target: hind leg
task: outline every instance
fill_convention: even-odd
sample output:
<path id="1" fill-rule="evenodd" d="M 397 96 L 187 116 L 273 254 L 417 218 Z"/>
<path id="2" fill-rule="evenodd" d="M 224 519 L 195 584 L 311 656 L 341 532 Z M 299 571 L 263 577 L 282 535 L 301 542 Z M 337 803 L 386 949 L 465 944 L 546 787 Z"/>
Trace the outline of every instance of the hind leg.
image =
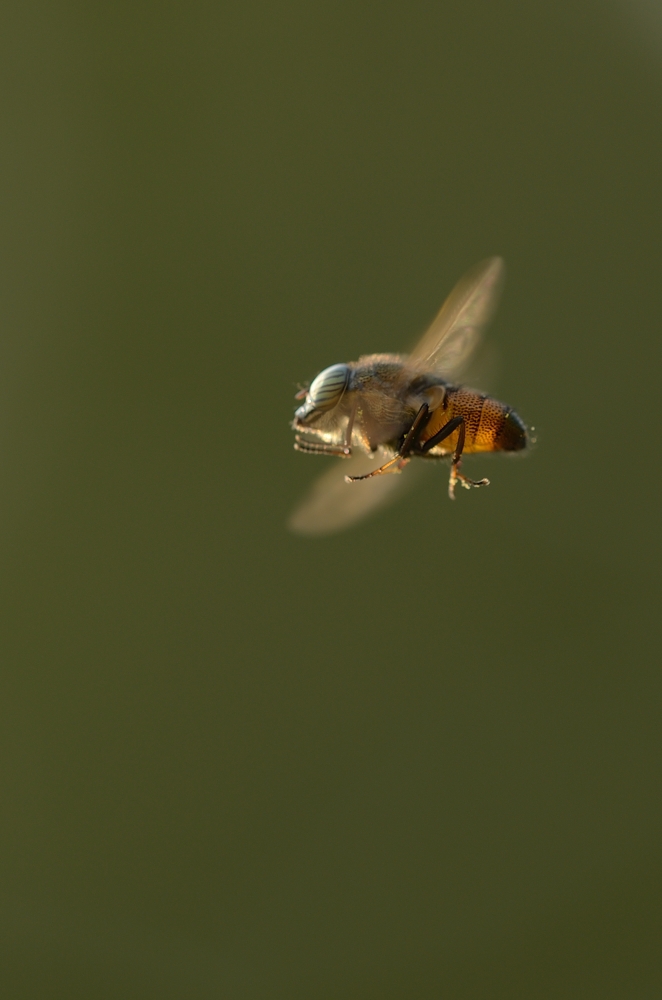
<path id="1" fill-rule="evenodd" d="M 476 481 L 470 479 L 459 472 L 459 468 L 465 443 L 465 422 L 463 416 L 456 416 L 447 422 L 443 427 L 424 443 L 420 449 L 421 454 L 425 455 L 434 447 L 459 428 L 458 441 L 453 456 L 449 484 L 449 498 L 455 499 L 454 491 L 457 481 L 465 488 L 477 487 L 490 484 L 488 479 Z"/>
<path id="2" fill-rule="evenodd" d="M 452 460 L 448 491 L 450 499 L 455 500 L 455 488 L 457 481 L 465 488 L 469 489 L 473 487 L 477 487 L 489 485 L 489 480 L 485 478 L 477 481 L 472 480 L 460 473 L 459 469 L 465 442 L 465 420 L 461 418 L 461 422 L 459 426 L 458 442 Z"/>

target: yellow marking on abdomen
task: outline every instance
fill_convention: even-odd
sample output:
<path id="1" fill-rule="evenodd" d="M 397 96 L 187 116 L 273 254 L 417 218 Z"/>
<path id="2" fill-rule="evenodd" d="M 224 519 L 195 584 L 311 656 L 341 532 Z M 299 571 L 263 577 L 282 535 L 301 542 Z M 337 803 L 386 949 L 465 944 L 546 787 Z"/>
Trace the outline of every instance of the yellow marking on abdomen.
<path id="1" fill-rule="evenodd" d="M 493 398 L 464 388 L 450 390 L 446 396 L 445 407 L 439 407 L 434 411 L 422 437 L 422 442 L 429 439 L 454 417 L 463 416 L 465 423 L 465 436 L 464 453 L 473 453 L 495 451 L 500 447 L 497 442 L 509 409 Z M 448 454 L 454 451 L 458 443 L 459 429 L 438 444 L 441 453 Z"/>

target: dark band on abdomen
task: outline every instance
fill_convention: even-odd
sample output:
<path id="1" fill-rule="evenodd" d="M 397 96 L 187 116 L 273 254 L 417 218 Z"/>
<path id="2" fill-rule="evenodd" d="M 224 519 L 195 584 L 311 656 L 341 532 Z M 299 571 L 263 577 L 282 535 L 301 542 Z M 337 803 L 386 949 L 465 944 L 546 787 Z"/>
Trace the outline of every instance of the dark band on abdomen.
<path id="1" fill-rule="evenodd" d="M 508 408 L 504 415 L 503 422 L 501 427 L 495 439 L 495 450 L 514 451 L 518 451 L 524 449 L 527 445 L 527 432 L 526 427 L 523 422 L 519 417 L 512 409 Z"/>

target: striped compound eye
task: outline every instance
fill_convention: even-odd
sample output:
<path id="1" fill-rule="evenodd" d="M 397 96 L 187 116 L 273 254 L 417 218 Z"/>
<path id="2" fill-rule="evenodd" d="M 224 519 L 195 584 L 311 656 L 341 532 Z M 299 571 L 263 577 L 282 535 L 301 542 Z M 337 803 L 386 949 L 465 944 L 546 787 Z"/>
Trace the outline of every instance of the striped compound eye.
<path id="1" fill-rule="evenodd" d="M 319 411 L 331 409 L 339 402 L 348 384 L 350 372 L 349 367 L 344 364 L 337 364 L 329 367 L 318 374 L 310 385 L 308 392 L 308 403 L 310 408 Z"/>

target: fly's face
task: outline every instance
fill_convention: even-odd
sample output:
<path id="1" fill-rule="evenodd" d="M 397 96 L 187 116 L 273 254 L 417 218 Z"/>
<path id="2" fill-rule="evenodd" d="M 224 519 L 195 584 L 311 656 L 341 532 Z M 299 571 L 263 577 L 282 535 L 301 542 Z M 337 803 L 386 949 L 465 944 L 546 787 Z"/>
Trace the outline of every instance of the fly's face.
<path id="1" fill-rule="evenodd" d="M 392 355 L 371 355 L 349 364 L 337 364 L 325 369 L 317 375 L 307 390 L 302 390 L 296 398 L 304 400 L 295 413 L 293 428 L 296 432 L 295 448 L 303 451 L 348 456 L 353 445 L 371 454 L 379 446 L 394 447 L 416 411 L 408 403 L 408 379 L 403 380 L 403 366 L 400 358 Z"/>

